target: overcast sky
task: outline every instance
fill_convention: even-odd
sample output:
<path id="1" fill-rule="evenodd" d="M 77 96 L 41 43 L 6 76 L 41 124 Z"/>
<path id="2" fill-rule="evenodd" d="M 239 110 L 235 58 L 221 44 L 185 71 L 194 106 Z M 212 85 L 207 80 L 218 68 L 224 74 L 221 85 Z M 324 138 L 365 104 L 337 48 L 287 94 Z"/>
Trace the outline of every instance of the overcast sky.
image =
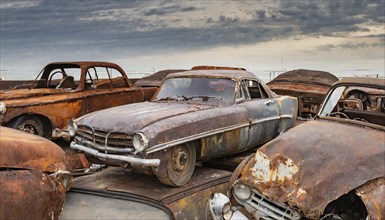
<path id="1" fill-rule="evenodd" d="M 385 42 L 385 0 L 366 1 L 362 0 L 330 0 L 232 1 L 152 1 L 148 0 L 136 1 L 73 0 L 61 1 L 50 0 L 28 1 L 0 0 L 0 62 L 2 73 L 8 79 L 33 78 L 48 62 L 61 61 L 92 60 L 116 62 L 128 72 L 149 72 L 172 68 L 190 68 L 195 65 L 241 66 L 264 78 L 271 71 L 301 69 L 311 69 L 328 71 L 338 76 L 377 74 L 384 76 Z"/>

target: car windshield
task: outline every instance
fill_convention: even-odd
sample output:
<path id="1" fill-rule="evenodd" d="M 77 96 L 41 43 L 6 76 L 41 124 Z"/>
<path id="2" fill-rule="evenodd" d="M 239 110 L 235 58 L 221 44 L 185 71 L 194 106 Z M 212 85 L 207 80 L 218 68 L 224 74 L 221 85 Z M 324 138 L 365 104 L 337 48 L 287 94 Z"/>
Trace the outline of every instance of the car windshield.
<path id="1" fill-rule="evenodd" d="M 318 116 L 330 116 L 351 119 L 377 124 L 385 126 L 385 89 L 374 88 L 359 86 L 339 86 L 332 90 L 328 95 Z"/>
<path id="2" fill-rule="evenodd" d="M 83 193 L 73 192 L 68 192 L 64 208 L 62 213 L 60 217 L 61 220 L 68 219 L 138 219 L 170 219 L 169 215 L 163 210 L 157 207 L 147 204 L 135 201 L 128 200 Z"/>
<path id="3" fill-rule="evenodd" d="M 230 79 L 218 78 L 201 78 L 174 78 L 166 79 L 161 86 L 154 100 L 194 100 L 201 100 L 205 101 L 214 100 L 222 100 L 228 102 L 234 102 L 235 81 Z"/>

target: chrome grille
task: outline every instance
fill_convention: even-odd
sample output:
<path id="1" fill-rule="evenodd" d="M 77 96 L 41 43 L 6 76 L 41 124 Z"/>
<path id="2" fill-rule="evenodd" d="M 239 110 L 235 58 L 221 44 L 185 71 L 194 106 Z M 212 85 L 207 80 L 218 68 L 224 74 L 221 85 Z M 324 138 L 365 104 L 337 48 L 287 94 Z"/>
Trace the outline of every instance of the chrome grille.
<path id="1" fill-rule="evenodd" d="M 256 219 L 283 220 L 297 220 L 301 219 L 301 214 L 297 211 L 284 204 L 272 201 L 267 199 L 267 198 L 255 191 L 254 192 L 254 193 L 251 198 L 251 199 L 246 202 L 247 205 L 252 206 L 250 207 L 256 211 L 252 213 Z"/>
<path id="2" fill-rule="evenodd" d="M 116 132 L 106 132 L 98 130 L 94 130 L 93 128 L 87 126 L 81 125 L 78 126 L 77 135 L 75 135 L 81 138 L 81 139 L 93 142 L 103 146 L 107 146 L 121 148 L 133 147 L 132 140 L 132 136 L 124 133 Z"/>

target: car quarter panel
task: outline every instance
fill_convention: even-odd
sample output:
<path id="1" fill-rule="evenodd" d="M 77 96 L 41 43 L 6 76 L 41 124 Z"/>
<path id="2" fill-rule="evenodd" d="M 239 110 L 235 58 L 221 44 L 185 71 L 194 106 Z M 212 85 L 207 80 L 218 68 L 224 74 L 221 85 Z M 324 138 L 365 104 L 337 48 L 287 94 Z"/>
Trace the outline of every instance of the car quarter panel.
<path id="1" fill-rule="evenodd" d="M 239 181 L 251 186 L 270 199 L 277 202 L 286 203 L 293 207 L 298 207 L 307 218 L 319 218 L 328 204 L 332 201 L 371 180 L 383 177 L 385 172 L 384 149 L 385 138 L 384 131 L 362 126 L 350 126 L 334 122 L 316 121 L 310 121 L 297 126 L 268 143 L 258 150 L 256 155 L 251 159 L 243 169 Z"/>

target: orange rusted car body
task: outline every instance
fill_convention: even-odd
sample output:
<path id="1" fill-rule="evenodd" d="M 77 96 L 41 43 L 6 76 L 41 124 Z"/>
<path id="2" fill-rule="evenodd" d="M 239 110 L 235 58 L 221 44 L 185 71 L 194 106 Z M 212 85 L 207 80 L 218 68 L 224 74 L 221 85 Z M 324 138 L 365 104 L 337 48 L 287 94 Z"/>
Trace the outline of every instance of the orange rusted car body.
<path id="1" fill-rule="evenodd" d="M 28 89 L 24 89 L 4 90 L 0 91 L 0 124 L 6 126 L 11 127 L 50 138 L 62 137 L 61 129 L 65 129 L 69 120 L 97 110 L 130 103 L 138 102 L 142 102 L 151 98 L 156 89 L 155 87 L 143 88 L 132 86 L 123 69 L 116 64 L 104 62 L 59 62 L 48 64 L 41 72 Z"/>
<path id="2" fill-rule="evenodd" d="M 68 163 L 66 155 L 60 147 L 48 140 L 38 136 L 29 134 L 5 127 L 0 127 L 0 196 L 1 200 L 0 205 L 0 220 L 17 219 L 58 219 L 63 207 L 66 193 L 71 183 L 71 176 L 68 170 Z"/>
<path id="3" fill-rule="evenodd" d="M 299 102 L 299 116 L 307 118 L 316 115 L 318 112 L 319 107 L 327 92 L 331 85 L 337 81 L 338 81 L 338 78 L 328 72 L 311 70 L 305 70 L 301 69 L 286 72 L 278 76 L 271 81 L 267 85 L 272 91 L 279 95 L 287 95 L 297 97 Z"/>
<path id="4" fill-rule="evenodd" d="M 211 200 L 213 215 L 220 219 L 222 215 L 239 217 L 242 212 L 243 218 L 284 219 L 290 220 L 303 219 L 385 219 L 385 86 L 385 79 L 363 78 L 354 77 L 340 80 L 331 87 L 316 117 L 293 128 L 258 149 L 255 155 L 243 161 L 233 174 L 230 183 L 228 194 L 233 209 L 226 209 L 226 213 L 218 213 L 223 210 L 220 204 L 225 204 L 226 198 L 221 194 L 221 200 Z M 230 210 L 239 210 L 234 212 Z"/>

